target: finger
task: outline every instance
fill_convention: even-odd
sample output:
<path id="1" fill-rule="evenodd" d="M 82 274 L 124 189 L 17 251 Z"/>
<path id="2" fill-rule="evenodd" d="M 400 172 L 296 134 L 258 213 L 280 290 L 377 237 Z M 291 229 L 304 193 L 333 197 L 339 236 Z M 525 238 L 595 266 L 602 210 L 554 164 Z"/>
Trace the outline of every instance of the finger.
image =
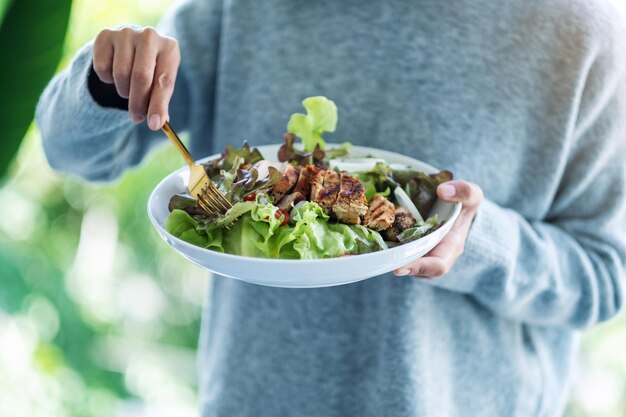
<path id="1" fill-rule="evenodd" d="M 406 276 L 408 275 L 423 278 L 435 278 L 446 274 L 449 269 L 449 265 L 441 258 L 432 256 L 422 257 L 422 258 L 408 266 L 394 272 L 398 276 Z"/>
<path id="2" fill-rule="evenodd" d="M 156 65 L 147 114 L 149 127 L 153 130 L 159 130 L 169 118 L 168 106 L 174 90 L 175 81 L 180 60 L 180 56 L 178 44 L 174 39 L 166 42 L 158 56 L 156 61 Z"/>
<path id="3" fill-rule="evenodd" d="M 102 82 L 109 84 L 114 82 L 112 71 L 113 55 L 113 45 L 111 39 L 111 30 L 105 29 L 99 33 L 94 42 L 93 49 L 93 67 L 94 71 Z"/>
<path id="4" fill-rule="evenodd" d="M 450 181 L 440 184 L 437 189 L 437 194 L 442 200 L 454 202 L 461 202 L 465 207 L 474 208 L 479 206 L 483 198 L 483 193 L 481 188 L 475 184 L 461 180 L 457 180 L 453 181 Z"/>
<path id="5" fill-rule="evenodd" d="M 130 78 L 132 70 L 134 57 L 134 46 L 132 42 L 132 34 L 133 30 L 129 28 L 122 28 L 113 45 L 114 51 L 112 66 L 112 73 L 117 92 L 122 98 L 129 98 Z"/>
<path id="6" fill-rule="evenodd" d="M 442 259 L 445 262 L 451 264 L 462 254 L 464 247 L 465 234 L 462 228 L 455 230 L 450 230 L 446 236 L 426 255 L 429 256 L 435 256 Z"/>
<path id="7" fill-rule="evenodd" d="M 427 256 L 423 257 L 408 265 L 394 271 L 395 276 L 404 276 L 408 275 L 432 278 L 441 276 L 446 274 L 463 251 L 463 247 L 459 234 L 450 231 L 434 249 L 429 252 Z"/>
<path id="8" fill-rule="evenodd" d="M 131 80 L 129 102 L 129 110 L 135 119 L 144 119 L 147 113 L 150 96 L 154 75 L 158 50 L 156 38 L 151 35 L 152 32 L 145 29 L 136 48 L 135 58 L 132 71 Z"/>

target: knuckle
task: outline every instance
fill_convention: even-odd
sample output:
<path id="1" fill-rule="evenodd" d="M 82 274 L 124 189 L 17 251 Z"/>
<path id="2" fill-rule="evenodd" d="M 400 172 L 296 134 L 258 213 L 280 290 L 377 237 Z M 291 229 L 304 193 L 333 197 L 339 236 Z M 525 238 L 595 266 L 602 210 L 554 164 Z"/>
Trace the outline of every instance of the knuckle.
<path id="1" fill-rule="evenodd" d="M 108 43 L 111 37 L 112 33 L 113 32 L 109 29 L 104 29 L 99 32 L 94 41 L 94 45 L 98 46 L 102 46 L 104 44 Z"/>
<path id="2" fill-rule="evenodd" d="M 143 28 L 140 33 L 143 38 L 149 40 L 154 40 L 158 37 L 158 33 L 157 32 L 153 27 L 148 26 Z"/>
<path id="3" fill-rule="evenodd" d="M 124 81 L 128 80 L 128 74 L 125 68 L 120 65 L 115 65 L 112 69 L 112 73 L 113 77 L 116 81 L 117 82 Z"/>
<path id="4" fill-rule="evenodd" d="M 180 47 L 179 43 L 176 39 L 172 38 L 166 38 L 164 44 L 165 44 L 165 48 L 174 55 L 179 55 L 180 53 Z"/>
<path id="5" fill-rule="evenodd" d="M 466 183 L 467 189 L 467 199 L 470 204 L 471 208 L 477 208 L 481 203 L 484 197 L 483 191 L 482 191 L 481 187 L 473 183 Z"/>
<path id="6" fill-rule="evenodd" d="M 136 33 L 134 29 L 128 26 L 127 26 L 120 28 L 118 31 L 122 37 L 127 38 L 129 38 L 135 35 L 135 33 Z"/>
<path id="7" fill-rule="evenodd" d="M 173 86 L 174 82 L 174 80 L 171 74 L 167 72 L 163 72 L 158 76 L 157 81 L 157 85 L 161 88 L 165 89 Z"/>
<path id="8" fill-rule="evenodd" d="M 136 83 L 141 85 L 150 84 L 152 80 L 152 74 L 146 69 L 141 68 L 143 69 L 137 69 L 133 71 L 132 76 L 131 82 Z"/>

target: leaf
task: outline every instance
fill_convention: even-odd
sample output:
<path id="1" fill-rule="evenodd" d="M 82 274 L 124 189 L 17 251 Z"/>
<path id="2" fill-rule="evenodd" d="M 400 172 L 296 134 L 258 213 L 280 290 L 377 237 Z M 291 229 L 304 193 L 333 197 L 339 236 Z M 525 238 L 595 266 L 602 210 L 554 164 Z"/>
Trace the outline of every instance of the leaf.
<path id="1" fill-rule="evenodd" d="M 207 216 L 207 212 L 199 206 L 197 201 L 189 196 L 176 194 L 171 197 L 168 206 L 168 210 L 171 212 L 177 209 L 182 210 L 186 212 L 192 216 L 201 216 L 210 217 L 212 216 Z"/>
<path id="2" fill-rule="evenodd" d="M 313 259 L 335 257 L 347 254 L 357 254 L 386 249 L 386 245 L 379 233 L 359 225 L 348 225 L 328 222 L 329 218 L 317 203 L 305 202 L 291 211 L 292 218 L 289 224 L 283 225 L 284 216 L 277 207 L 265 200 L 258 195 L 256 201 L 236 203 L 224 216 L 215 220 L 205 228 L 196 220 L 180 209 L 171 212 L 166 222 L 166 229 L 174 235 L 190 243 L 210 249 L 238 255 L 271 258 L 294 259 Z"/>
<path id="3" fill-rule="evenodd" d="M 380 195 L 386 197 L 390 195 L 392 189 L 394 189 L 398 184 L 394 181 L 393 172 L 389 165 L 378 161 L 371 170 L 367 171 L 355 172 L 354 175 L 360 180 L 364 187 L 366 199 L 369 201 L 376 195 Z"/>
<path id="4" fill-rule="evenodd" d="M 437 214 L 429 218 L 425 221 L 419 222 L 413 227 L 405 230 L 400 234 L 398 235 L 398 239 L 402 244 L 410 242 L 418 239 L 438 229 L 443 223 L 439 223 Z"/>
<path id="5" fill-rule="evenodd" d="M 404 191 L 408 194 L 423 218 L 427 217 L 434 204 L 437 199 L 436 189 L 441 183 L 452 180 L 453 174 L 449 171 L 445 170 L 434 174 L 427 174 L 423 172 L 412 172 L 408 171 L 398 172 L 394 172 L 394 179 L 398 181 L 403 187 Z"/>
<path id="6" fill-rule="evenodd" d="M 331 149 L 327 149 L 325 152 L 325 156 L 329 159 L 338 158 L 345 156 L 350 152 L 352 145 L 350 142 L 343 142 L 337 147 Z"/>
<path id="7" fill-rule="evenodd" d="M 259 171 L 254 165 L 250 170 L 240 169 L 237 170 L 235 179 L 231 185 L 230 190 L 227 194 L 227 198 L 232 202 L 238 202 L 242 200 L 245 195 L 256 193 L 266 190 L 273 186 L 284 177 L 280 172 L 280 171 L 273 167 L 268 168 L 267 176 L 263 178 L 259 178 Z"/>
<path id="8" fill-rule="evenodd" d="M 303 166 L 308 165 L 323 166 L 323 161 L 326 155 L 325 151 L 321 150 L 320 146 L 318 143 L 311 152 L 298 150 L 294 145 L 295 143 L 295 135 L 292 133 L 286 133 L 284 136 L 284 142 L 279 149 L 277 154 L 279 162 L 288 162 Z"/>
<path id="9" fill-rule="evenodd" d="M 2 139 L 0 143 L 0 175 L 4 174 L 33 119 L 36 104 L 41 93 L 55 71 L 62 54 L 64 41 L 71 7 L 71 0 L 41 0 L 19 1 L 3 1 L 5 8 L 0 31 L 0 55 L 3 59 L 3 64 L 0 68 L 0 113 L 2 117 Z"/>
<path id="10" fill-rule="evenodd" d="M 231 170 L 236 161 L 240 158 L 242 163 L 248 166 L 264 159 L 263 156 L 257 148 L 251 148 L 245 140 L 241 148 L 235 148 L 231 145 L 227 145 L 219 158 L 203 163 L 205 170 L 210 177 L 213 177 L 218 174 L 223 170 L 227 171 Z"/>
<path id="11" fill-rule="evenodd" d="M 325 142 L 322 137 L 323 132 L 334 132 L 337 124 L 337 108 L 334 102 L 323 96 L 307 97 L 302 103 L 307 111 L 306 115 L 298 113 L 292 115 L 288 123 L 287 130 L 292 133 L 301 138 L 303 142 L 304 150 L 311 153 L 318 145 L 323 150 L 325 146 Z"/>
<path id="12" fill-rule="evenodd" d="M 12 0 L 0 0 L 0 25 L 3 22 L 5 14 L 12 2 Z"/>
<path id="13" fill-rule="evenodd" d="M 337 257 L 347 254 L 355 254 L 366 253 L 388 248 L 379 233 L 359 225 L 349 225 L 338 223 L 328 223 L 328 217 L 316 202 L 305 202 L 292 209 L 292 219 L 295 223 L 293 248 L 299 253 L 301 259 L 313 259 Z"/>

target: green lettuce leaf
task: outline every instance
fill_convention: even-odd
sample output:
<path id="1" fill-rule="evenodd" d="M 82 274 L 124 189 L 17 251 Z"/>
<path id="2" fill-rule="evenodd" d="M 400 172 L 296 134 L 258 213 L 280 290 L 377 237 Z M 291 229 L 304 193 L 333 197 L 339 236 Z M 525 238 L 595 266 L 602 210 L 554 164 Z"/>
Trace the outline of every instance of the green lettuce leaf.
<path id="1" fill-rule="evenodd" d="M 323 132 L 334 132 L 337 124 L 337 108 L 334 102 L 322 96 L 306 98 L 302 103 L 308 113 L 306 115 L 298 113 L 292 115 L 288 123 L 287 130 L 292 133 L 301 138 L 303 142 L 304 150 L 308 152 L 312 152 L 318 144 L 322 150 L 325 146 L 325 142 L 322 137 Z"/>
<path id="2" fill-rule="evenodd" d="M 337 223 L 328 223 L 328 217 L 317 203 L 311 202 L 305 202 L 292 210 L 292 220 L 296 222 L 293 233 L 296 237 L 293 246 L 299 254 L 301 259 L 312 259 L 336 257 L 348 254 L 356 254 L 370 252 L 387 248 L 379 233 L 359 225 L 349 225 Z"/>
<path id="3" fill-rule="evenodd" d="M 407 243 L 418 239 L 438 229 L 441 225 L 438 220 L 438 216 L 435 215 L 422 222 L 418 222 L 414 227 L 407 229 L 398 235 L 398 239 L 402 244 Z"/>
<path id="4" fill-rule="evenodd" d="M 380 195 L 384 197 L 388 197 L 392 191 L 397 185 L 393 178 L 393 172 L 391 168 L 388 164 L 381 162 L 377 162 L 371 170 L 352 173 L 363 183 L 366 198 L 369 202 L 376 195 Z"/>
<path id="5" fill-rule="evenodd" d="M 350 142 L 344 142 L 340 144 L 340 145 L 330 149 L 325 149 L 325 157 L 329 159 L 340 158 L 348 155 L 351 149 L 352 145 Z"/>
<path id="6" fill-rule="evenodd" d="M 173 210 L 167 218 L 165 227 L 168 232 L 181 239 L 198 246 L 217 251 L 246 256 L 270 258 L 297 258 L 298 254 L 289 245 L 294 239 L 293 228 L 281 225 L 284 219 L 284 215 L 277 215 L 278 208 L 259 196 L 256 201 L 237 203 L 223 216 L 209 223 L 203 223 L 199 222 L 183 210 L 177 209 Z"/>
<path id="7" fill-rule="evenodd" d="M 186 212 L 180 209 L 176 209 L 171 212 L 166 220 L 165 229 L 172 235 L 192 244 L 221 252 L 225 252 L 222 246 L 222 229 L 216 228 L 208 230 L 204 228 L 191 216 Z"/>
<path id="8" fill-rule="evenodd" d="M 257 206 L 256 202 L 251 201 L 249 202 L 239 202 L 233 205 L 224 215 L 219 217 L 212 222 L 208 227 L 214 228 L 225 227 L 230 225 L 234 223 L 238 218 L 251 211 Z"/>
<path id="9" fill-rule="evenodd" d="M 244 159 L 240 157 L 236 157 L 233 162 L 232 166 L 228 169 L 220 169 L 220 175 L 214 178 L 213 182 L 216 187 L 223 195 L 227 195 L 231 190 L 231 186 L 237 175 L 237 171 L 241 163 L 243 163 Z M 231 202 L 233 200 L 229 199 Z"/>
<path id="10" fill-rule="evenodd" d="M 292 210 L 291 225 L 283 225 L 284 215 L 280 214 L 277 207 L 260 198 L 253 202 L 243 202 L 235 204 L 224 216 L 207 225 L 200 223 L 184 211 L 176 209 L 169 216 L 166 223 L 166 231 L 190 243 L 213 250 L 245 256 L 290 259 L 314 259 L 336 257 L 348 254 L 366 253 L 388 248 L 379 233 L 359 225 L 348 225 L 337 223 L 328 223 L 329 218 L 317 203 L 307 202 Z"/>

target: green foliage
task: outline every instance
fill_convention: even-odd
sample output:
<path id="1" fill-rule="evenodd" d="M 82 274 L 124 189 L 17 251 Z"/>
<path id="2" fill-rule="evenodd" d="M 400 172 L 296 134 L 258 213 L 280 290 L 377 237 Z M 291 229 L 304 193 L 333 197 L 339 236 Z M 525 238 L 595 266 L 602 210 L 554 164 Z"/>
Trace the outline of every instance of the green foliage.
<path id="1" fill-rule="evenodd" d="M 0 25 L 2 24 L 5 14 L 12 2 L 11 0 L 0 0 Z"/>
<path id="2" fill-rule="evenodd" d="M 2 114 L 2 141 L 0 141 L 0 176 L 5 172 L 32 120 L 36 103 L 43 89 L 53 74 L 61 57 L 65 35 L 71 7 L 71 0 L 51 0 L 9 1 L 3 0 L 0 18 L 4 15 L 0 29 L 0 54 L 4 61 L 0 68 L 0 114 Z"/>

